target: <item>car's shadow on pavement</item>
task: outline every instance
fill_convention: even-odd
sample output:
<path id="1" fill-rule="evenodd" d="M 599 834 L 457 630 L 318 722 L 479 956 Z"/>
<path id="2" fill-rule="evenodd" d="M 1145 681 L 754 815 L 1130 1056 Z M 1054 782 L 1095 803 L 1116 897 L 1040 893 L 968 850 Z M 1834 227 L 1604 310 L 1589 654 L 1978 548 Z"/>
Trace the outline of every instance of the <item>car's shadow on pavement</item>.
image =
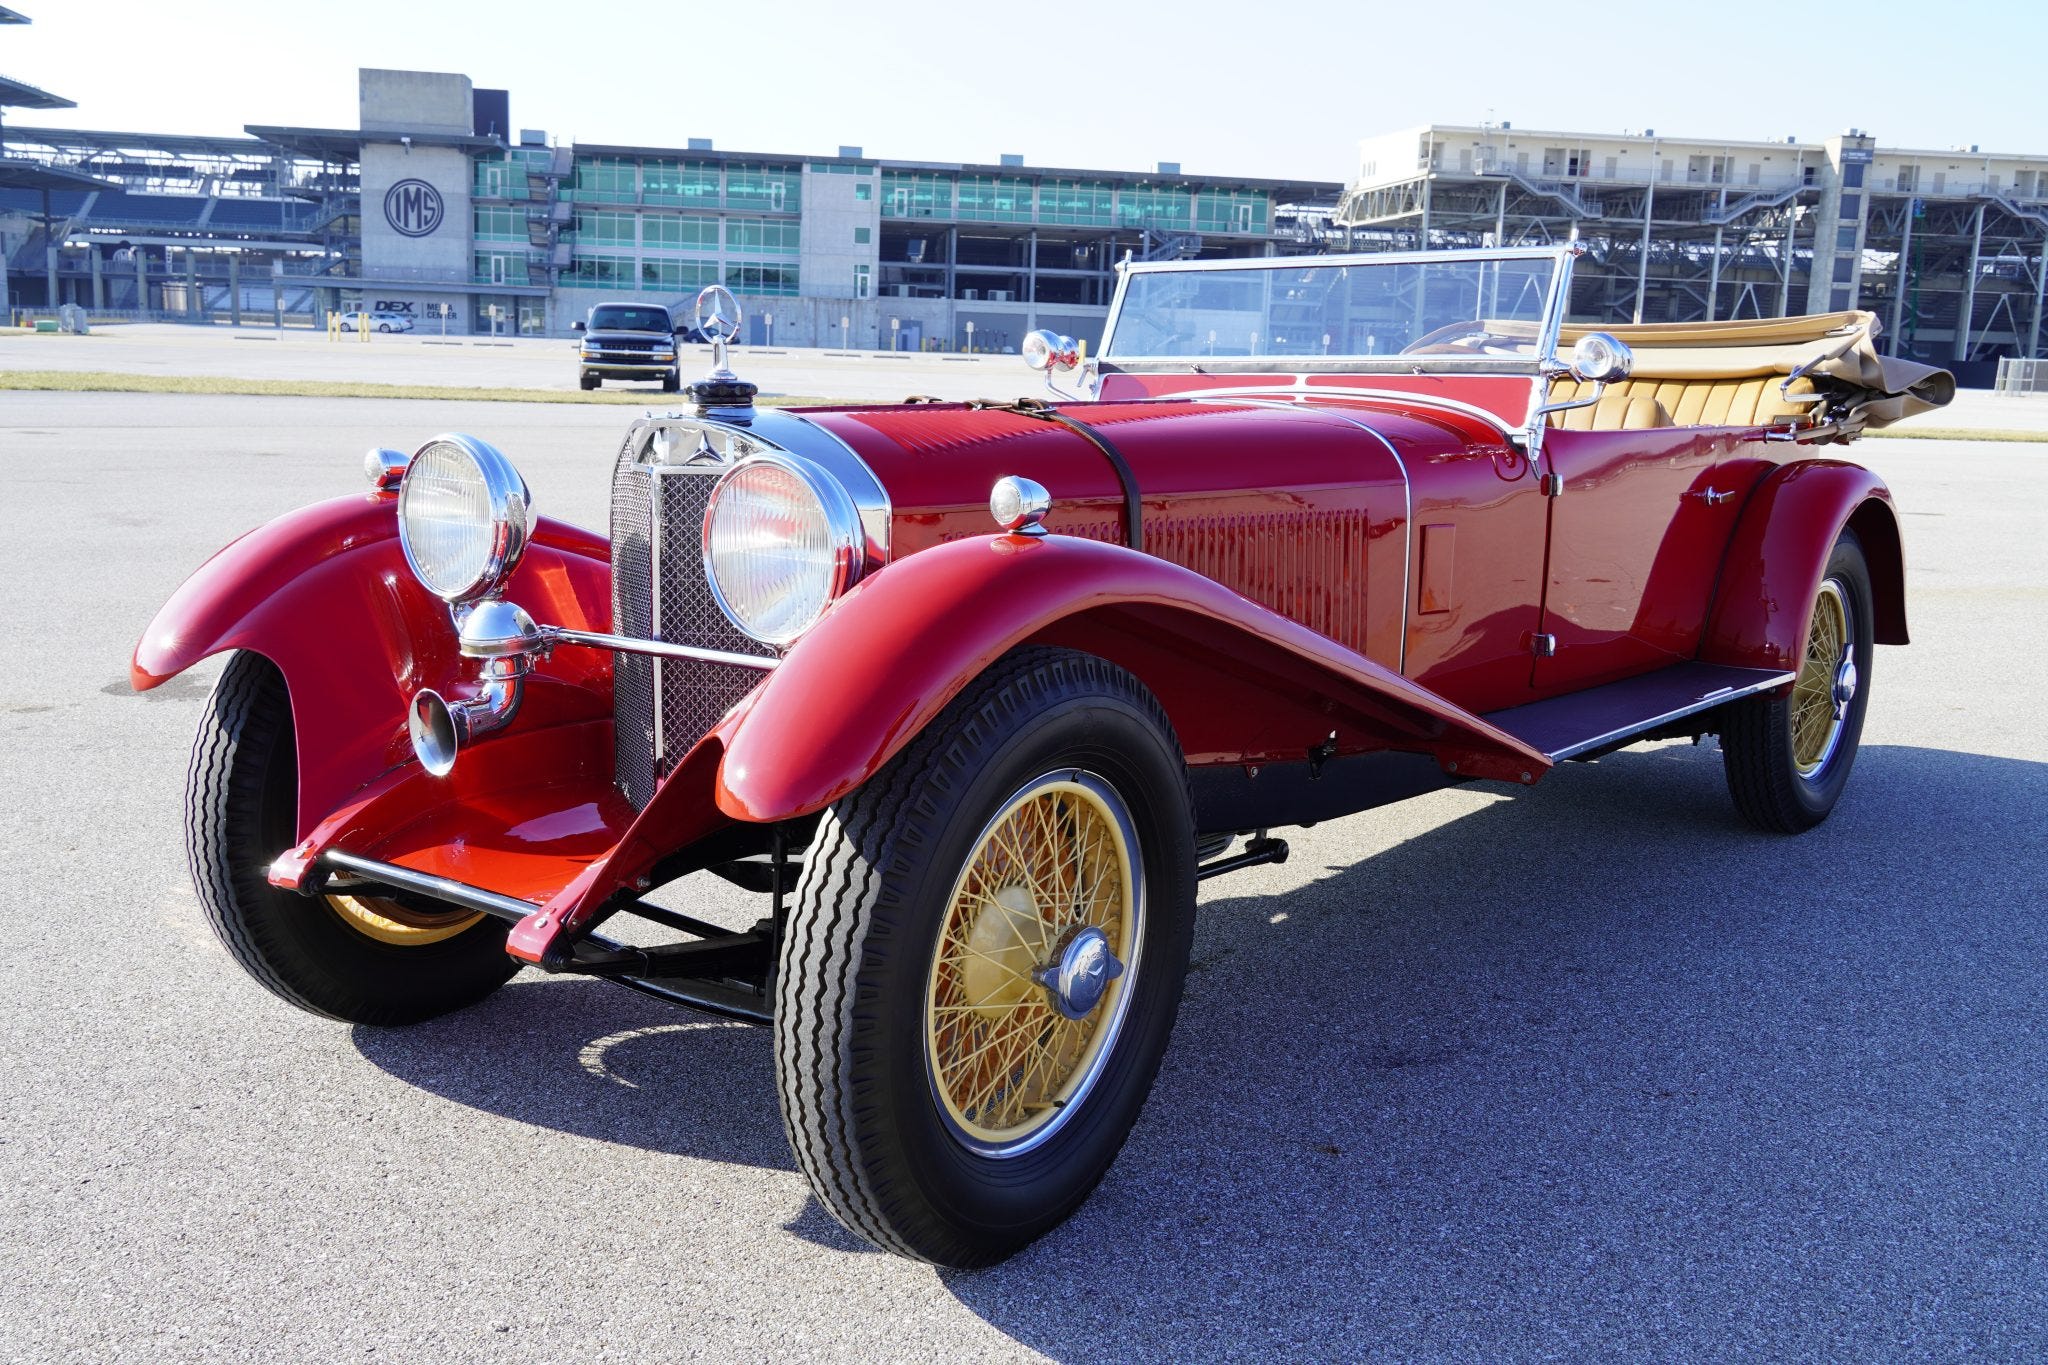
<path id="1" fill-rule="evenodd" d="M 1510 793 L 1278 897 L 1223 894 L 1204 905 L 1181 1019 L 1155 1093 L 1116 1168 L 1073 1220 L 1001 1267 L 943 1275 L 958 1300 L 1023 1344 L 1058 1358 L 1190 1354 L 1574 1355 L 1590 1344 L 1633 1355 L 1752 1350 L 1842 1356 L 1998 1348 L 2000 1323 L 2040 1323 L 2048 1313 L 2048 1065 L 2048 932 L 2048 765 L 1926 749 L 1866 746 L 1844 803 L 1827 825 L 1796 840 L 1752 834 L 1732 813 L 1713 747 L 1664 746 L 1564 768 L 1528 794 Z M 420 1087 L 520 1120 L 656 1150 L 788 1170 L 765 1031 L 723 1026 L 585 983 L 520 983 L 473 1011 L 411 1031 L 357 1030 L 365 1056 Z M 835 1246 L 850 1243 L 814 1205 L 789 1230 Z M 1372 814 L 1333 829 L 1371 834 Z"/>
<path id="2" fill-rule="evenodd" d="M 402 1080 L 456 1102 L 526 1123 L 613 1143 L 694 1158 L 794 1171 L 775 1098 L 770 1034 L 762 1028 L 719 1020 L 594 981 L 527 977 L 516 979 L 477 1007 L 405 1029 L 354 1028 L 353 1040 L 364 1057 Z"/>

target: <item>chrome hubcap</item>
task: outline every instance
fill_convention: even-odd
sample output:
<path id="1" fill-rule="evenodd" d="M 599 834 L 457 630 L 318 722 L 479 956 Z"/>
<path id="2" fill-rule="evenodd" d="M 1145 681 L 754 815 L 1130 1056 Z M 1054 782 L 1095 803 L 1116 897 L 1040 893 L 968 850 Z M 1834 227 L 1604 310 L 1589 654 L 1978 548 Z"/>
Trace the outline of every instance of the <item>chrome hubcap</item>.
<path id="1" fill-rule="evenodd" d="M 1063 945 L 1055 950 L 1053 961 L 1032 974 L 1045 987 L 1053 1007 L 1067 1019 L 1078 1020 L 1086 1017 L 1100 1003 L 1110 984 L 1124 973 L 1124 965 L 1116 958 L 1106 934 L 1095 926 L 1085 926 L 1071 933 Z"/>
<path id="2" fill-rule="evenodd" d="M 1836 669 L 1832 686 L 1835 716 L 1838 720 L 1846 715 L 1848 707 L 1855 697 L 1859 680 L 1852 649 L 1845 645 L 1841 659 Z"/>

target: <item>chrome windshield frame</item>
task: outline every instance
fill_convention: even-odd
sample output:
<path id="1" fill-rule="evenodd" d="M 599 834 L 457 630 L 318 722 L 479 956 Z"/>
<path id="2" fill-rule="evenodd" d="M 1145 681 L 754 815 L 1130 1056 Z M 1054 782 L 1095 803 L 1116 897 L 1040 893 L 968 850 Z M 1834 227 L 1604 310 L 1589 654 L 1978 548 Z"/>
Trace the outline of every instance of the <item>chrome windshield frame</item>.
<path id="1" fill-rule="evenodd" d="M 1538 375 L 1555 374 L 1556 346 L 1568 306 L 1571 265 L 1584 248 L 1575 242 L 1552 247 L 1520 247 L 1243 258 L 1203 261 L 1126 262 L 1118 264 L 1119 280 L 1105 323 L 1098 363 L 1106 371 L 1144 372 L 1197 370 L 1208 373 L 1281 371 L 1375 373 L 1453 372 L 1458 373 Z M 1354 356 L 1286 355 L 1216 357 L 1116 355 L 1111 348 L 1133 277 L 1148 274 L 1317 268 L 1546 260 L 1553 264 L 1534 355 L 1528 357 L 1411 355 Z"/>

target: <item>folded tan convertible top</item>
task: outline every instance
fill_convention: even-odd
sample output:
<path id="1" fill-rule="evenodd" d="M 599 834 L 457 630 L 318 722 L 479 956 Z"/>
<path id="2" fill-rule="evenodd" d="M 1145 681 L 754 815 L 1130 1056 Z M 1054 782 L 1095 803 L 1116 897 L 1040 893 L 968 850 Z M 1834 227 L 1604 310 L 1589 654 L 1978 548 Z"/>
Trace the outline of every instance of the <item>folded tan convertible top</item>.
<path id="1" fill-rule="evenodd" d="M 1633 380 L 1723 380 L 1804 374 L 1823 389 L 1847 389 L 1836 409 L 1841 420 L 1859 427 L 1879 427 L 1951 402 L 1956 384 L 1947 371 L 1913 361 L 1878 354 L 1875 343 L 1880 325 L 1874 312 L 1846 311 L 1814 315 L 1725 321 L 1598 326 L 1569 324 L 1561 330 L 1560 347 L 1566 350 L 1587 332 L 1604 331 L 1625 342 L 1634 351 Z"/>

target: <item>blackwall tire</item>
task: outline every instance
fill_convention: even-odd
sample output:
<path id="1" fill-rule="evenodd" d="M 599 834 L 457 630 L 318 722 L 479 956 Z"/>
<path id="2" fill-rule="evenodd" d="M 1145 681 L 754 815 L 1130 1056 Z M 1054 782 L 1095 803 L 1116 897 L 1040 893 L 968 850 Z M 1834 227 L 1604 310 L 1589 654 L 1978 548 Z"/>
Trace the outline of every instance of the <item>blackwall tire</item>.
<path id="1" fill-rule="evenodd" d="M 355 1023 L 397 1025 L 417 1022 L 473 1004 L 501 986 L 519 965 L 504 950 L 507 928 L 488 917 L 436 913 L 347 898 L 309 898 L 271 886 L 264 875 L 271 860 L 294 842 L 297 761 L 289 700 L 283 676 L 262 656 L 245 651 L 232 656 L 209 699 L 195 738 L 186 790 L 187 853 L 198 898 L 221 942 L 253 978 L 282 998 L 315 1014 Z"/>
<path id="2" fill-rule="evenodd" d="M 1825 820 L 1839 801 L 1854 765 L 1869 697 L 1872 672 L 1874 615 L 1871 584 L 1866 559 L 1853 533 L 1844 531 L 1825 566 L 1793 694 L 1785 698 L 1760 697 L 1733 705 L 1723 720 L 1721 739 L 1728 788 L 1738 811 L 1750 825 L 1767 832 L 1791 834 L 1806 831 Z M 1840 686 L 1846 681 L 1853 693 L 1835 715 Z M 1844 647 L 1853 672 L 1842 668 Z"/>
<path id="3" fill-rule="evenodd" d="M 849 1228 L 882 1248 L 939 1264 L 979 1267 L 1009 1256 L 1071 1215 L 1110 1167 L 1147 1097 L 1175 1019 L 1190 946 L 1196 885 L 1191 810 L 1181 749 L 1159 704 L 1131 675 L 1091 655 L 1035 648 L 1012 655 L 968 689 L 877 777 L 827 811 L 807 856 L 777 971 L 775 1057 L 779 1096 L 791 1145 L 819 1200 Z M 1066 996 L 1013 970 L 1026 960 L 1073 963 L 1090 931 L 1123 954 L 1089 986 Z M 1016 986 L 1009 996 L 965 996 L 960 964 L 992 948 L 995 957 L 1024 954 L 1015 965 L 988 968 L 989 980 Z M 1033 852 L 1017 852 L 1020 831 L 1044 830 Z M 1048 872 L 1076 849 L 1070 881 Z M 945 1033 L 963 1015 L 977 1033 Z"/>

